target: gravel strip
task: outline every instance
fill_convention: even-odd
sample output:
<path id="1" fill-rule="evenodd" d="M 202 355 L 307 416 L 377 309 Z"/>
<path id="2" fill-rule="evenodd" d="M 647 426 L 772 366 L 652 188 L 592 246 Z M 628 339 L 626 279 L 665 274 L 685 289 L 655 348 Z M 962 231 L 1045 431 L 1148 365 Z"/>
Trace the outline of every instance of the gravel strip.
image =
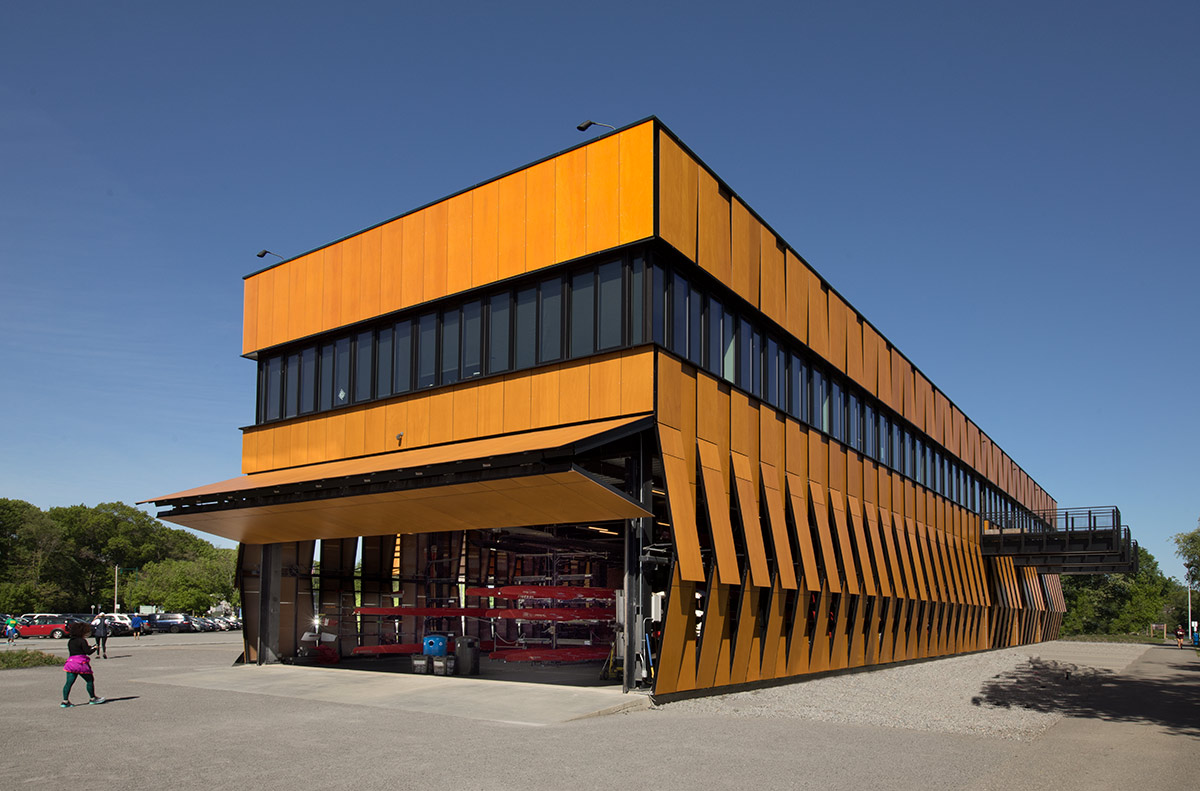
<path id="1" fill-rule="evenodd" d="M 1063 716 L 1055 700 L 1084 696 L 1115 668 L 1123 668 L 1147 650 L 1145 645 L 1087 644 L 1086 656 L 1096 667 L 1040 657 L 1038 644 L 823 678 L 788 685 L 664 704 L 673 713 L 715 714 L 752 718 L 789 718 L 934 732 L 967 734 L 1022 741 L 1033 739 Z M 1073 652 L 1063 642 L 1046 651 L 1060 657 Z"/>

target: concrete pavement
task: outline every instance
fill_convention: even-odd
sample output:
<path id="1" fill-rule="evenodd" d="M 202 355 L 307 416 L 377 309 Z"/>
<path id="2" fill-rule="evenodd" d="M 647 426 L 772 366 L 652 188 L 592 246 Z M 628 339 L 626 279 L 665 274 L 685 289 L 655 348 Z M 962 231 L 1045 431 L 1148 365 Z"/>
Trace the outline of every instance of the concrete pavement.
<path id="1" fill-rule="evenodd" d="M 475 717 L 440 709 L 442 685 L 399 683 L 434 680 L 449 686 L 471 680 L 362 675 L 321 668 L 231 668 L 238 651 L 236 635 L 163 635 L 136 644 L 124 637 L 110 641 L 109 660 L 96 660 L 97 688 L 111 703 L 96 707 L 56 708 L 63 672 L 57 668 L 0 671 L 0 789 L 86 784 L 129 789 L 241 789 L 251 784 L 338 788 L 565 789 L 588 786 L 636 787 L 656 789 L 740 788 L 901 789 L 1114 789 L 1150 785 L 1194 789 L 1200 774 L 1200 662 L 1194 651 L 1149 647 L 1127 667 L 1110 669 L 1087 695 L 1034 694 L 1014 705 L 1052 706 L 1064 717 L 1032 741 L 1019 742 L 891 728 L 790 720 L 684 715 L 669 706 L 578 720 L 563 715 L 540 727 L 526 726 L 520 699 L 535 695 L 537 685 L 493 685 Z M 1028 647 L 1032 655 L 1078 664 L 1090 649 L 1079 644 L 1054 643 Z M 631 698 L 602 689 L 600 703 Z M 28 647 L 55 648 L 51 641 L 26 641 Z M 540 693 L 543 707 L 554 694 Z"/>

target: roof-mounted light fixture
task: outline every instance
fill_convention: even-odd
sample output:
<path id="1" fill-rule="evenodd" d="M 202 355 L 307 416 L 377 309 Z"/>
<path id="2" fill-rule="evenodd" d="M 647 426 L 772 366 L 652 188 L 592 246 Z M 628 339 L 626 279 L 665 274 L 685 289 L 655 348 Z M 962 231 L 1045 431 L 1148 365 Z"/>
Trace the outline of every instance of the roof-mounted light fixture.
<path id="1" fill-rule="evenodd" d="M 278 258 L 282 261 L 284 260 L 283 256 L 273 252 L 266 249 L 263 249 L 256 253 L 256 257 L 260 258 L 264 258 L 267 254 L 274 256 Z"/>
<path id="2" fill-rule="evenodd" d="M 586 131 L 593 125 L 606 127 L 615 131 L 615 127 L 611 125 L 590 120 L 586 120 L 578 125 L 577 128 L 580 131 Z"/>

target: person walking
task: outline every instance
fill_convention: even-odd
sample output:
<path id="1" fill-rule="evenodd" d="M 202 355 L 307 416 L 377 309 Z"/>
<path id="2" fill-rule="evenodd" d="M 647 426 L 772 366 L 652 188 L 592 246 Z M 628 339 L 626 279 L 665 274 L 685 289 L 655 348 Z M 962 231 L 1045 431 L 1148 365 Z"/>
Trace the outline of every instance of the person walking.
<path id="1" fill-rule="evenodd" d="M 92 628 L 93 634 L 96 640 L 96 648 L 103 658 L 107 658 L 106 649 L 107 640 L 110 633 L 110 627 L 103 611 L 94 622 Z"/>
<path id="2" fill-rule="evenodd" d="M 1183 641 L 1185 636 L 1185 632 L 1182 625 L 1178 625 L 1175 631 L 1175 635 L 1177 640 L 1177 647 L 1181 649 L 1183 648 Z"/>
<path id="3" fill-rule="evenodd" d="M 89 705 L 102 704 L 106 702 L 105 698 L 95 696 L 94 676 L 90 663 L 90 655 L 100 649 L 90 645 L 87 639 L 92 627 L 85 622 L 77 621 L 70 624 L 68 628 L 69 637 L 68 646 L 69 657 L 64 666 L 67 675 L 63 690 L 61 708 L 68 708 L 73 706 L 69 699 L 70 691 L 78 677 L 83 676 L 89 697 Z"/>
<path id="4" fill-rule="evenodd" d="M 17 628 L 18 621 L 15 616 L 9 615 L 5 624 L 5 632 L 8 644 L 12 644 L 15 642 L 19 635 Z"/>
<path id="5" fill-rule="evenodd" d="M 138 614 L 134 614 L 131 618 L 130 623 L 133 636 L 135 641 L 140 640 L 143 629 L 143 621 Z"/>

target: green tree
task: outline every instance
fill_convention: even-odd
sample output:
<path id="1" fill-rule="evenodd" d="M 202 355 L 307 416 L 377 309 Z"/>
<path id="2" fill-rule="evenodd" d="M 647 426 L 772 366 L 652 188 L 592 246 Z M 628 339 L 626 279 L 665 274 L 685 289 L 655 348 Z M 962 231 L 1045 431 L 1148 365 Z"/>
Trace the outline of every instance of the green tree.
<path id="1" fill-rule="evenodd" d="M 1187 532 L 1176 534 L 1172 538 L 1177 547 L 1176 553 L 1182 560 L 1186 568 L 1190 567 L 1190 572 L 1184 582 L 1193 586 L 1200 580 L 1200 519 L 1198 519 L 1196 528 Z"/>
<path id="2" fill-rule="evenodd" d="M 137 606 L 156 606 L 168 611 L 202 613 L 223 600 L 237 603 L 237 592 L 235 581 L 236 551 L 214 549 L 214 554 L 194 559 L 169 559 L 149 563 L 125 585 L 126 598 Z"/>
<path id="3" fill-rule="evenodd" d="M 1065 575 L 1062 579 L 1067 608 L 1063 623 L 1063 634 L 1097 633 L 1112 634 L 1134 633 L 1147 629 L 1149 625 L 1160 621 L 1178 583 L 1162 573 L 1155 558 L 1144 548 L 1139 547 L 1139 570 L 1137 574 L 1079 575 Z"/>

